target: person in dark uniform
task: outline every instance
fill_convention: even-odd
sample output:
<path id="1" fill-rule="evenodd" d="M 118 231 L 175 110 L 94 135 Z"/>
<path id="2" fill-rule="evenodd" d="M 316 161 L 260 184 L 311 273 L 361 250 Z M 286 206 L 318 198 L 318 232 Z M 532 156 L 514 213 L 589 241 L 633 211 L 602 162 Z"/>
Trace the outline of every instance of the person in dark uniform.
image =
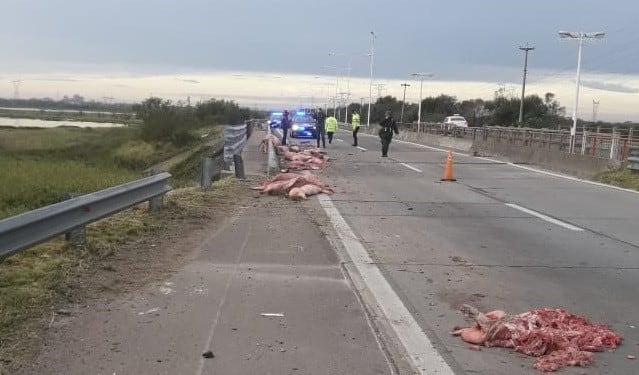
<path id="1" fill-rule="evenodd" d="M 282 141 L 282 145 L 286 145 L 287 137 L 291 123 L 291 119 L 290 119 L 288 110 L 284 110 L 283 113 L 281 121 L 281 127 L 283 132 Z"/>
<path id="2" fill-rule="evenodd" d="M 313 117 L 316 121 L 317 139 L 317 147 L 320 148 L 320 139 L 324 148 L 326 148 L 325 128 L 325 124 L 326 116 L 323 112 L 321 108 L 317 108 L 319 109 L 314 113 Z"/>
<path id="3" fill-rule="evenodd" d="M 382 157 L 387 157 L 389 146 L 392 140 L 393 134 L 399 134 L 396 122 L 393 118 L 390 111 L 385 111 L 385 117 L 380 123 L 380 129 L 378 133 L 381 141 L 382 147 Z"/>

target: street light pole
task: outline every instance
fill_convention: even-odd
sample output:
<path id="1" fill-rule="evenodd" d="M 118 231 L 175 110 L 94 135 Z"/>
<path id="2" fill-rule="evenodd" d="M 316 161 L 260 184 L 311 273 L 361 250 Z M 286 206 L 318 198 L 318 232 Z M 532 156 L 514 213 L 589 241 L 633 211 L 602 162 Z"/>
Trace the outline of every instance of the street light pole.
<path id="1" fill-rule="evenodd" d="M 400 118 L 400 123 L 403 123 L 403 119 L 405 102 L 406 92 L 406 88 L 410 86 L 410 84 L 404 83 L 400 85 L 404 87 L 403 96 L 402 106 Z"/>
<path id="2" fill-rule="evenodd" d="M 372 93 L 373 70 L 374 48 L 375 36 L 376 38 L 374 31 L 369 32 L 372 36 L 371 50 L 370 57 L 370 73 L 369 94 L 369 101 L 367 119 L 367 127 L 370 128 L 370 115 L 371 111 Z"/>
<path id="3" fill-rule="evenodd" d="M 521 99 L 520 105 L 519 118 L 519 126 L 521 127 L 523 123 L 523 114 L 525 94 L 526 77 L 527 73 L 527 68 L 528 52 L 535 49 L 534 47 L 528 47 L 528 45 L 525 46 L 527 47 L 519 47 L 519 49 L 525 51 L 525 57 L 523 75 L 523 79 Z"/>
<path id="4" fill-rule="evenodd" d="M 432 77 L 432 73 L 412 73 L 411 76 L 420 78 L 420 97 L 418 107 L 418 133 L 420 132 L 421 122 L 421 113 L 422 95 L 422 91 L 423 81 L 424 77 Z"/>
<path id="5" fill-rule="evenodd" d="M 571 127 L 571 132 L 569 152 L 573 154 L 576 138 L 577 116 L 578 101 L 579 97 L 580 76 L 581 62 L 583 43 L 585 39 L 602 39 L 606 34 L 602 32 L 589 33 L 581 32 L 573 32 L 559 31 L 560 38 L 577 40 L 579 45 L 578 52 L 578 57 L 576 79 L 575 95 L 572 119 L 573 119 L 573 123 Z"/>

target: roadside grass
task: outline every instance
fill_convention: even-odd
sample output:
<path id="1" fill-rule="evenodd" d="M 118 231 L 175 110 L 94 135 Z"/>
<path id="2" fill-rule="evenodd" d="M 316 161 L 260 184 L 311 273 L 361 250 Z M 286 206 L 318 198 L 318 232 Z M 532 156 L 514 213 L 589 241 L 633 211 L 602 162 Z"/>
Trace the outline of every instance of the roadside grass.
<path id="1" fill-rule="evenodd" d="M 87 226 L 87 245 L 80 248 L 70 245 L 60 236 L 9 257 L 0 259 L 0 374 L 11 373 L 29 360 L 56 307 L 77 301 L 86 285 L 91 284 L 97 272 L 114 272 L 123 261 L 134 262 L 136 272 L 144 272 L 134 281 L 144 282 L 148 264 L 162 261 L 153 257 L 153 249 L 139 250 L 137 244 L 148 238 L 161 241 L 168 233 L 180 234 L 181 223 L 210 219 L 211 206 L 221 212 L 232 206 L 243 193 L 241 186 L 246 183 L 231 179 L 225 179 L 215 183 L 212 191 L 204 192 L 197 187 L 173 190 L 165 199 L 165 208 L 157 213 L 148 213 L 144 204 L 110 216 Z M 61 201 L 67 193 L 84 194 L 140 178 L 145 169 L 157 165 L 172 170 L 178 176 L 169 183 L 175 187 L 192 185 L 199 177 L 201 156 L 221 148 L 221 135 L 223 127 L 215 126 L 196 130 L 196 142 L 179 148 L 167 142 L 145 142 L 141 140 L 139 128 L 134 126 L 111 128 L 22 128 L 0 127 L 0 219 Z M 141 262 L 136 257 L 147 257 Z"/>
<path id="2" fill-rule="evenodd" d="M 178 148 L 169 143 L 151 143 L 140 140 L 138 128 L 133 127 L 120 128 L 62 128 L 44 129 L 0 128 L 0 212 L 0 219 L 50 204 L 61 201 L 67 193 L 84 194 L 140 178 L 144 169 L 181 153 L 189 153 L 193 148 L 200 149 L 200 144 L 220 136 L 221 132 L 218 127 L 197 131 L 209 133 L 209 137 L 201 138 L 198 134 L 198 144 Z M 198 170 L 194 164 L 189 166 Z"/>
<path id="3" fill-rule="evenodd" d="M 598 174 L 595 178 L 598 181 L 609 184 L 624 188 L 639 190 L 639 173 L 631 171 L 631 170 L 624 166 L 623 167 L 616 169 L 606 171 Z"/>
<path id="4" fill-rule="evenodd" d="M 79 248 L 66 242 L 62 236 L 7 258 L 0 259 L 0 374 L 13 372 L 34 355 L 43 331 L 57 311 L 70 304 L 79 303 L 88 296 L 82 294 L 99 270 L 114 271 L 120 267 L 117 263 L 130 258 L 132 262 L 141 260 L 138 252 L 149 251 L 129 244 L 144 243 L 145 239 L 160 241 L 165 236 L 180 234 L 186 221 L 201 220 L 202 224 L 210 219 L 210 212 L 234 208 L 240 199 L 249 191 L 247 182 L 231 178 L 226 178 L 214 183 L 212 190 L 206 192 L 196 187 L 174 190 L 165 197 L 165 208 L 158 212 L 148 212 L 147 205 L 142 204 L 108 217 L 92 224 L 87 227 L 87 245 Z M 143 264 L 139 263 L 131 266 L 144 270 L 152 260 L 147 257 Z"/>

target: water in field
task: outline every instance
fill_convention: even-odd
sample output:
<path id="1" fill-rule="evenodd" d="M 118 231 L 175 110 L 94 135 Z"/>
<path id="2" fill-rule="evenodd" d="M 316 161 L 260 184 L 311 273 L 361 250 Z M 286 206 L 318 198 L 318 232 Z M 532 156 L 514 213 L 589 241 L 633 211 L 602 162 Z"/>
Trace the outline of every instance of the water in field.
<path id="1" fill-rule="evenodd" d="M 34 119 L 0 117 L 0 126 L 25 127 L 50 128 L 63 126 L 86 127 L 92 127 L 96 128 L 101 127 L 115 127 L 124 126 L 124 124 L 118 123 L 107 123 L 95 122 L 73 121 L 67 120 L 57 121 L 53 121 Z"/>

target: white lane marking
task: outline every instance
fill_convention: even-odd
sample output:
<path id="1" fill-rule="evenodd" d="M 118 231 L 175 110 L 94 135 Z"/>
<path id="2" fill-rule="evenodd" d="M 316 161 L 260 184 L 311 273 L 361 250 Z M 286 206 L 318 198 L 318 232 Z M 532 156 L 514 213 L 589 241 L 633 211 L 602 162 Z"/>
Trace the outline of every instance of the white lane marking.
<path id="1" fill-rule="evenodd" d="M 516 168 L 545 175 L 564 179 L 610 189 L 636 194 L 639 194 L 639 191 L 615 186 L 607 184 L 583 179 L 558 173 L 525 166 L 485 157 L 480 157 L 458 152 L 452 152 L 454 154 L 492 162 L 498 164 L 504 164 Z M 429 149 L 442 152 L 448 152 L 448 150 L 436 147 L 424 145 L 407 141 L 397 140 L 398 143 L 403 143 L 415 146 Z M 373 137 L 375 135 L 368 135 Z"/>
<path id="2" fill-rule="evenodd" d="M 406 167 L 407 168 L 419 173 L 423 172 L 419 169 L 405 163 L 398 163 Z"/>
<path id="3" fill-rule="evenodd" d="M 329 197 L 325 195 L 319 195 L 318 199 L 332 223 L 342 243 L 363 281 L 371 292 L 390 325 L 393 329 L 407 352 L 414 367 L 422 374 L 455 374 L 434 347 L 431 342 L 384 277 L 379 269 L 369 256 L 366 250 L 341 215 Z"/>
<path id="4" fill-rule="evenodd" d="M 336 137 L 336 141 L 343 142 L 344 142 L 344 140 L 337 138 Z"/>
<path id="5" fill-rule="evenodd" d="M 575 226 L 557 219 L 551 217 L 532 210 L 526 208 L 518 205 L 514 204 L 507 203 L 506 206 L 510 207 L 531 215 L 539 218 L 543 220 L 562 227 L 570 230 L 577 231 L 584 231 L 584 229 Z"/>
<path id="6" fill-rule="evenodd" d="M 357 148 L 363 151 L 367 151 L 367 149 L 363 147 L 359 146 L 357 146 Z"/>
<path id="7" fill-rule="evenodd" d="M 612 189 L 620 191 L 627 192 L 635 194 L 639 194 L 639 191 L 620 187 L 599 182 L 582 179 L 575 177 L 553 172 L 538 169 L 512 163 L 506 162 L 507 165 L 517 168 L 537 173 L 560 178 L 572 181 L 579 182 L 600 187 Z M 492 159 L 488 158 L 478 157 L 479 158 L 485 160 L 503 164 L 505 162 Z"/>

